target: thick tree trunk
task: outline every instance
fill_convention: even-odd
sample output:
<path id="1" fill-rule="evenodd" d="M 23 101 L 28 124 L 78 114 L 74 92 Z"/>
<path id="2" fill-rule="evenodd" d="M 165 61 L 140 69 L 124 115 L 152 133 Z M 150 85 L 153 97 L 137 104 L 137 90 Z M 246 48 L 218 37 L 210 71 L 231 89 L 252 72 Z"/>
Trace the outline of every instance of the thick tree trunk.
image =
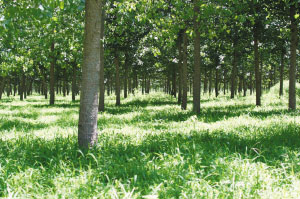
<path id="1" fill-rule="evenodd" d="M 261 85 L 260 87 L 261 81 L 261 77 L 259 63 L 259 59 L 258 44 L 259 30 L 258 23 L 257 21 L 253 28 L 254 42 L 254 58 L 255 72 L 255 76 L 256 94 L 256 105 L 259 106 L 261 105 Z"/>
<path id="2" fill-rule="evenodd" d="M 51 47 L 51 53 L 52 53 L 51 57 L 52 61 L 51 59 L 50 70 L 50 105 L 54 105 L 55 99 L 55 64 L 56 60 L 54 59 L 56 59 L 54 53 L 55 53 L 54 50 L 55 44 L 56 43 L 52 42 Z"/>
<path id="3" fill-rule="evenodd" d="M 97 142 L 98 133 L 97 128 L 98 102 L 99 77 L 100 69 L 100 38 L 101 16 L 101 8 L 102 0 L 85 0 L 85 8 L 86 12 L 85 17 L 85 30 L 83 58 L 82 85 L 80 100 L 79 125 L 78 126 L 78 142 L 80 147 L 86 149 L 94 146 Z"/>
<path id="4" fill-rule="evenodd" d="M 295 20 L 296 10 L 296 3 L 295 3 L 290 6 L 290 15 L 291 25 L 290 30 L 291 28 L 291 34 L 290 51 L 291 53 L 290 58 L 290 62 L 289 81 L 289 109 L 294 110 L 296 110 L 296 75 L 297 55 L 296 53 L 298 45 L 298 24 L 296 18 Z"/>
<path id="5" fill-rule="evenodd" d="M 120 104 L 120 84 L 119 69 L 119 58 L 117 54 L 115 56 L 114 63 L 115 61 L 116 73 L 115 87 L 116 97 L 116 106 L 119 106 Z"/>
<path id="6" fill-rule="evenodd" d="M 235 41 L 233 43 L 234 52 L 233 53 L 233 62 L 232 66 L 231 81 L 231 99 L 233 99 L 235 95 L 237 82 L 236 79 L 237 81 L 237 39 L 235 39 Z"/>
<path id="7" fill-rule="evenodd" d="M 183 60 L 182 69 L 182 101 L 181 108 L 184 110 L 186 110 L 187 106 L 187 47 L 188 43 L 187 38 L 188 40 L 186 32 L 184 30 L 183 37 L 183 51 L 182 62 Z"/>
<path id="8" fill-rule="evenodd" d="M 103 7 L 104 2 L 101 6 L 102 6 L 101 11 L 102 11 L 101 16 L 101 23 L 100 40 L 100 75 L 99 100 L 99 106 L 98 111 L 103 112 L 105 109 L 105 92 L 104 75 L 104 60 L 105 62 L 104 53 L 104 45 L 103 41 L 104 37 L 104 26 L 105 16 L 105 12 L 103 8 Z"/>
<path id="9" fill-rule="evenodd" d="M 200 32 L 199 27 L 200 29 L 200 24 L 197 18 L 199 16 L 200 16 L 199 12 L 199 8 L 198 4 L 199 2 L 198 0 L 194 0 L 194 30 L 195 34 L 194 39 L 194 65 L 193 84 L 193 111 L 198 114 L 200 113 L 200 80 L 201 76 L 200 71 L 200 66 L 201 62 L 200 57 Z"/>

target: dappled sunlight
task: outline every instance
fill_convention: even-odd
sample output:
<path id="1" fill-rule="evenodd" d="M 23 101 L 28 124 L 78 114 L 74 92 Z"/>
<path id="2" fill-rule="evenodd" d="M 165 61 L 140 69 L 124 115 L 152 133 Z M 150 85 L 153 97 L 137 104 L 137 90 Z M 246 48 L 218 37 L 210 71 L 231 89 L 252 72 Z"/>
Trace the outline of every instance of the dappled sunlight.
<path id="1" fill-rule="evenodd" d="M 90 190 L 96 191 L 97 197 L 126 197 L 139 198 L 143 196 L 159 196 L 165 198 L 170 195 L 181 197 L 228 198 L 247 198 L 252 197 L 271 198 L 298 198 L 300 194 L 299 162 L 300 116 L 297 112 L 291 112 L 286 109 L 286 102 L 275 97 L 271 102 L 263 98 L 266 103 L 260 108 L 252 104 L 253 96 L 231 100 L 226 97 L 208 100 L 209 96 L 204 96 L 201 106 L 201 113 L 197 115 L 191 111 L 191 104 L 188 104 L 188 110 L 181 110 L 175 99 L 161 93 L 131 96 L 119 107 L 114 106 L 115 97 L 111 96 L 107 99 L 106 110 L 98 115 L 99 138 L 96 148 L 88 152 L 82 152 L 78 149 L 77 140 L 79 103 L 72 104 L 68 101 L 58 98 L 57 104 L 49 107 L 43 99 L 33 96 L 19 104 L 15 98 L 10 105 L 1 110 L 0 139 L 0 163 L 2 171 L 8 173 L 4 175 L 0 173 L 0 184 L 6 190 L 5 194 L 17 197 L 78 197 L 90 197 Z M 7 179 L 4 185 L 2 179 Z M 39 195 L 46 191 L 46 195 Z"/>

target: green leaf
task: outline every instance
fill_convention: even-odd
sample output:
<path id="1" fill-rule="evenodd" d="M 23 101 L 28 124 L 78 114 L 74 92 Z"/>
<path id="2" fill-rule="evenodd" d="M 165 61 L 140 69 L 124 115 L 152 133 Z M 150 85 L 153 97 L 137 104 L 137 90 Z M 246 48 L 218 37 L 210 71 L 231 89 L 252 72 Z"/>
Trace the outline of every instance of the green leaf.
<path id="1" fill-rule="evenodd" d="M 64 8 L 64 0 L 60 1 L 60 9 L 63 10 Z"/>
<path id="2" fill-rule="evenodd" d="M 295 17 L 295 19 L 299 18 L 299 14 L 297 14 L 293 17 Z"/>

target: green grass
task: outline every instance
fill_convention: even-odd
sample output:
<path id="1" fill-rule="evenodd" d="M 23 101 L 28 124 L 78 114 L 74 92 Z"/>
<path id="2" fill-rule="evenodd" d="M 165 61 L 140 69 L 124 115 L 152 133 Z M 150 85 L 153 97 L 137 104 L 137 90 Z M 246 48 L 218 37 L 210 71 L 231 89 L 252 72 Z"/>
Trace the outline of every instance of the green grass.
<path id="1" fill-rule="evenodd" d="M 202 97 L 201 114 L 196 115 L 191 112 L 191 101 L 188 105 L 188 110 L 183 112 L 172 97 L 159 93 L 153 93 L 146 96 L 139 95 L 123 99 L 121 107 L 114 107 L 114 97 L 107 98 L 106 111 L 99 114 L 99 144 L 92 150 L 82 153 L 77 146 L 77 129 L 79 102 L 72 103 L 69 99 L 59 96 L 54 106 L 49 106 L 42 96 L 31 96 L 22 103 L 16 98 L 5 98 L 0 101 L 0 197 L 15 198 L 300 198 L 300 111 L 292 112 L 287 111 L 287 97 L 278 98 L 275 89 L 263 96 L 261 108 L 255 106 L 255 96 L 242 97 L 232 100 L 225 96 L 217 98 L 206 96 Z"/>

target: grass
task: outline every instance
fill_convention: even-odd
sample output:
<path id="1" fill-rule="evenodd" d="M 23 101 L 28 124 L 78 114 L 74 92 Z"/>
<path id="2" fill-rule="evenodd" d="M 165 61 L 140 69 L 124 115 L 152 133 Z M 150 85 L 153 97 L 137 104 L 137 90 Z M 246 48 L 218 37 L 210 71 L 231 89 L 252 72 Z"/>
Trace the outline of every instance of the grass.
<path id="1" fill-rule="evenodd" d="M 140 94 L 123 99 L 121 107 L 114 107 L 114 97 L 107 97 L 106 111 L 99 114 L 99 142 L 95 149 L 85 152 L 80 151 L 77 146 L 77 129 L 79 102 L 72 103 L 69 98 L 57 97 L 56 105 L 52 106 L 40 96 L 35 95 L 22 102 L 15 98 L 4 98 L 0 103 L 0 197 L 11 198 L 300 198 L 300 111 L 292 112 L 287 111 L 287 97 L 278 98 L 276 88 L 263 96 L 261 108 L 255 106 L 255 96 L 242 97 L 232 100 L 225 96 L 217 98 L 206 96 L 202 97 L 201 114 L 196 115 L 191 112 L 191 97 L 187 111 L 182 111 L 173 98 L 161 93 L 154 93 L 144 96 Z"/>

